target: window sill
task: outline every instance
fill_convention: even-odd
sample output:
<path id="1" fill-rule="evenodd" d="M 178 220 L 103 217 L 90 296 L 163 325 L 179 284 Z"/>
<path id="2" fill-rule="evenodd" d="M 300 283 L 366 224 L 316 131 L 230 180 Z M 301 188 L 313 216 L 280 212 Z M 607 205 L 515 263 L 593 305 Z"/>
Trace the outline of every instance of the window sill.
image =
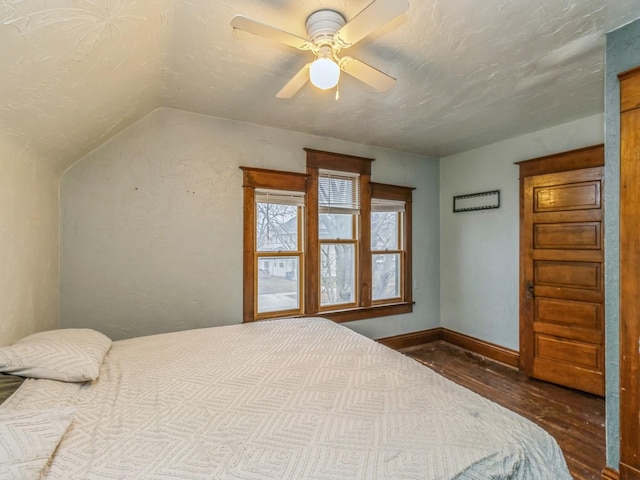
<path id="1" fill-rule="evenodd" d="M 403 302 L 393 304 L 377 305 L 369 307 L 363 307 L 332 311 L 325 311 L 304 315 L 305 316 L 319 316 L 330 319 L 339 323 L 372 318 L 409 313 L 413 311 L 414 302 Z"/>

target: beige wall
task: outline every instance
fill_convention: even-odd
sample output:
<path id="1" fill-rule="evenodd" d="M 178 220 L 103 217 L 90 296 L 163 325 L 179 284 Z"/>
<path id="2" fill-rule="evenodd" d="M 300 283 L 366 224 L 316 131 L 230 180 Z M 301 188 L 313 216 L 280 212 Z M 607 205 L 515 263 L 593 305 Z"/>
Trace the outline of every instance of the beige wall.
<path id="1" fill-rule="evenodd" d="M 47 169 L 48 161 L 35 157 L 4 139 L 0 138 L 0 315 L 0 345 L 6 345 L 34 332 L 58 327 L 59 313 L 58 249 L 58 174 Z"/>
<path id="2" fill-rule="evenodd" d="M 154 111 L 79 161 L 64 174 L 61 185 L 62 244 L 61 271 L 61 326 L 66 327 L 91 326 L 116 339 L 182 329 L 240 323 L 242 313 L 242 178 L 241 165 L 301 172 L 305 170 L 305 147 L 375 158 L 372 168 L 372 181 L 415 187 L 413 295 L 417 302 L 413 314 L 351 322 L 350 327 L 374 339 L 439 326 L 439 301 L 438 160 L 331 139 L 163 108 Z"/>

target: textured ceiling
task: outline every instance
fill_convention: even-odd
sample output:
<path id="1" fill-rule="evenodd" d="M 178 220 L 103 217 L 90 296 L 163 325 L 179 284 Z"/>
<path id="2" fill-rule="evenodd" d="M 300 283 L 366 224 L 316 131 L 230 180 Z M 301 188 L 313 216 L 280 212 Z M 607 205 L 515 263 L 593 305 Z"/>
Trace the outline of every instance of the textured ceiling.
<path id="1" fill-rule="evenodd" d="M 0 0 L 0 135 L 35 152 L 62 169 L 156 107 L 164 106 L 439 157 L 603 111 L 604 33 L 640 17 L 640 0 L 411 0 L 408 11 L 345 52 L 399 79 L 394 87 L 381 94 L 345 74 L 340 84 L 340 100 L 307 84 L 292 100 L 276 99 L 276 92 L 310 59 L 310 54 L 230 28 L 229 20 L 238 13 L 305 37 L 304 21 L 311 12 L 323 8 L 339 10 L 348 20 L 369 4 L 366 0 Z"/>

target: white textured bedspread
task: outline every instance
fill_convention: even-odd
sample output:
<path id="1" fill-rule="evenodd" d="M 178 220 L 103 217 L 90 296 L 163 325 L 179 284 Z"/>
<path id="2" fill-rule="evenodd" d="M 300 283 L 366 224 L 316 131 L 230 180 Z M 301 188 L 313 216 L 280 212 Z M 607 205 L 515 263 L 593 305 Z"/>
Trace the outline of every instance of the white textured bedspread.
<path id="1" fill-rule="evenodd" d="M 510 479 L 555 480 L 570 479 L 561 451 L 552 437 L 529 421 L 449 381 L 415 361 L 332 322 L 318 318 L 278 320 L 166 334 L 115 342 L 103 363 L 99 379 L 77 393 L 77 412 L 55 455 L 45 479 L 327 479 Z"/>

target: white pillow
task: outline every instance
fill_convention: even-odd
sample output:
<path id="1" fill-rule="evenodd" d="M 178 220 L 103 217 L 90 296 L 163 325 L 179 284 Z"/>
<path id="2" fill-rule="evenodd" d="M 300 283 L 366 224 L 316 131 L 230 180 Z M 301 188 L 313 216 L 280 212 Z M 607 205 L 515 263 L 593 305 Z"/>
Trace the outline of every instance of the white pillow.
<path id="1" fill-rule="evenodd" d="M 39 479 L 42 471 L 46 466 L 71 422 L 76 409 L 74 406 L 60 409 L 54 409 L 37 411 L 0 409 L 0 478 L 22 480 Z"/>
<path id="2" fill-rule="evenodd" d="M 98 377 L 101 364 L 112 343 L 111 339 L 101 333 L 91 329 L 60 329 L 41 332 L 25 337 L 11 346 L 0 348 L 0 372 L 9 373 L 20 376 L 64 381 L 69 382 L 81 382 L 94 380 Z"/>

